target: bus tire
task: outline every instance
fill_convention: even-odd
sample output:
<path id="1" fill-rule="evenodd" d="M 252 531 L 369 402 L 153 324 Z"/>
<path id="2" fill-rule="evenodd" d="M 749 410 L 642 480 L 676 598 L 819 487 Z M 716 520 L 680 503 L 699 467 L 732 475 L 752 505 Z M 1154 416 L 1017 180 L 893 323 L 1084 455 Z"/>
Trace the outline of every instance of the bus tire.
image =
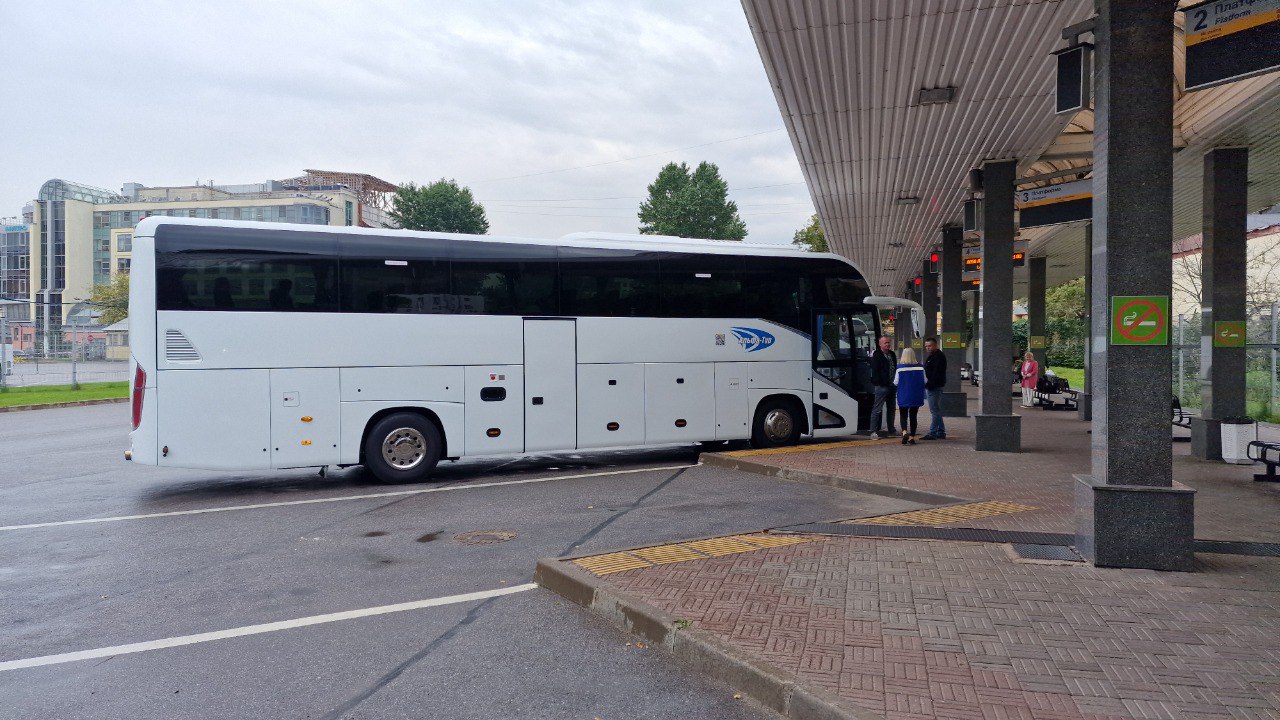
<path id="1" fill-rule="evenodd" d="M 761 403 L 756 412 L 752 428 L 752 446 L 759 448 L 777 447 L 795 444 L 801 433 L 802 418 L 797 413 L 798 402 L 779 397 L 767 399 Z"/>
<path id="2" fill-rule="evenodd" d="M 425 480 L 435 468 L 443 453 L 444 447 L 443 437 L 434 423 L 420 414 L 405 412 L 398 412 L 382 418 L 371 427 L 364 441 L 364 465 L 379 481 L 389 484 L 413 483 Z"/>

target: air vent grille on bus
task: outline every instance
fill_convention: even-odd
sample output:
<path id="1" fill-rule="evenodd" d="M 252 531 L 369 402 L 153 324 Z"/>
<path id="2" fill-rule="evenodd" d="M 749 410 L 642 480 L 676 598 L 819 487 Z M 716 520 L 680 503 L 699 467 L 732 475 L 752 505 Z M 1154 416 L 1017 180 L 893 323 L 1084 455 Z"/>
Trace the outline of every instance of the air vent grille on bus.
<path id="1" fill-rule="evenodd" d="M 165 359 L 172 362 L 199 362 L 202 358 L 188 338 L 178 330 L 167 330 L 165 334 Z"/>

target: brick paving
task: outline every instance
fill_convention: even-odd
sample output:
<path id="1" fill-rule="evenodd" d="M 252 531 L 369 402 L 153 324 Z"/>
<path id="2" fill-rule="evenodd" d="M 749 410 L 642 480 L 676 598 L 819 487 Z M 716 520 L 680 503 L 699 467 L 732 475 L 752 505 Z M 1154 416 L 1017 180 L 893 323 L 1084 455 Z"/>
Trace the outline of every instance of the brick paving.
<path id="1" fill-rule="evenodd" d="M 956 719 L 1093 720 L 1128 718 L 1280 719 L 1280 559 L 1200 553 L 1192 573 L 1098 569 L 1082 563 L 1036 563 L 1015 558 L 1006 545 L 827 536 L 815 542 L 621 572 L 600 579 L 795 675 L 800 682 L 831 691 L 890 720 Z M 1023 422 L 1024 454 L 975 453 L 970 442 L 972 421 L 948 419 L 950 440 L 913 446 L 878 445 L 750 458 L 756 461 L 966 497 L 1024 503 L 1038 509 L 955 523 L 950 526 L 1071 532 L 1071 474 L 1088 472 L 1088 427 L 1072 414 L 1028 410 Z M 1280 488 L 1251 482 L 1252 470 L 1186 458 L 1186 445 L 1175 445 L 1177 479 L 1196 488 L 1197 537 L 1228 540 L 1280 541 Z"/>
<path id="2" fill-rule="evenodd" d="M 810 472 L 847 477 L 978 500 L 1004 500 L 1035 506 L 1037 510 L 951 524 L 956 526 L 1025 531 L 1073 532 L 1073 475 L 1090 473 L 1089 424 L 1078 420 L 1074 412 L 1015 409 L 1022 417 L 1023 453 L 1013 454 L 978 452 L 973 449 L 973 418 L 947 418 L 948 439 L 936 442 L 920 442 L 911 447 L 889 444 L 744 458 L 753 461 Z M 1252 477 L 1262 466 L 1233 466 L 1218 462 L 1205 462 L 1189 456 L 1189 443 L 1173 443 L 1175 480 L 1196 489 L 1196 536 L 1201 539 L 1280 542 L 1280 484 L 1254 483 Z M 976 391 L 970 394 L 969 411 L 976 412 Z M 927 408 L 920 427 L 927 428 Z"/>

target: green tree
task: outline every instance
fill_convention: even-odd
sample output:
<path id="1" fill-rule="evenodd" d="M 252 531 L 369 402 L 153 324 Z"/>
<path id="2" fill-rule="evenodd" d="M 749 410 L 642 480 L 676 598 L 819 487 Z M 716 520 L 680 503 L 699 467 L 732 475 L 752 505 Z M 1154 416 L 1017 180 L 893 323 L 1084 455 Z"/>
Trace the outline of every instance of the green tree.
<path id="1" fill-rule="evenodd" d="M 475 200 L 469 188 L 459 186 L 455 181 L 442 179 L 428 185 L 418 186 L 411 182 L 399 186 L 392 200 L 391 218 L 401 227 L 407 229 L 472 234 L 486 234 L 490 226 L 483 206 Z"/>
<path id="2" fill-rule="evenodd" d="M 812 252 L 830 252 L 828 244 L 816 212 L 810 219 L 807 225 L 794 233 L 792 244 L 804 250 Z"/>
<path id="3" fill-rule="evenodd" d="M 648 186 L 649 196 L 640 206 L 638 217 L 641 223 L 640 233 L 724 240 L 742 240 L 747 234 L 745 224 L 738 214 L 736 203 L 727 200 L 727 184 L 721 177 L 715 164 L 702 162 L 691 173 L 686 163 L 670 163 L 663 167 L 654 182 Z"/>
<path id="4" fill-rule="evenodd" d="M 129 273 L 121 272 L 113 275 L 109 282 L 95 285 L 89 300 L 101 310 L 100 322 L 105 325 L 113 324 L 127 318 L 128 314 L 129 284 Z"/>

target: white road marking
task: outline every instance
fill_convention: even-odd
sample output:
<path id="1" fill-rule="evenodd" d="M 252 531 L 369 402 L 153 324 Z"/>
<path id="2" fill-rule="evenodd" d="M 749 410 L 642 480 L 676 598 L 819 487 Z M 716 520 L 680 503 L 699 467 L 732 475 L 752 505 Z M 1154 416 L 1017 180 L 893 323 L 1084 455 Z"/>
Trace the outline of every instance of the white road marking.
<path id="1" fill-rule="evenodd" d="M 142 652 L 278 631 L 372 616 L 468 602 L 524 592 L 537 587 L 534 582 L 516 586 L 362 609 L 326 614 L 163 639 L 24 659 L 0 662 L 0 672 Z"/>
<path id="2" fill-rule="evenodd" d="M 697 466 L 701 463 L 689 465 L 656 467 L 526 479 L 444 487 L 408 490 L 268 503 L 208 508 L 147 514 L 48 522 L 6 526 L 0 526 L 0 531 L 22 530 L 71 525 L 103 523 L 155 518 L 300 505 L 326 503 L 477 489 L 515 485 L 531 484 L 573 479 L 676 470 Z"/>

